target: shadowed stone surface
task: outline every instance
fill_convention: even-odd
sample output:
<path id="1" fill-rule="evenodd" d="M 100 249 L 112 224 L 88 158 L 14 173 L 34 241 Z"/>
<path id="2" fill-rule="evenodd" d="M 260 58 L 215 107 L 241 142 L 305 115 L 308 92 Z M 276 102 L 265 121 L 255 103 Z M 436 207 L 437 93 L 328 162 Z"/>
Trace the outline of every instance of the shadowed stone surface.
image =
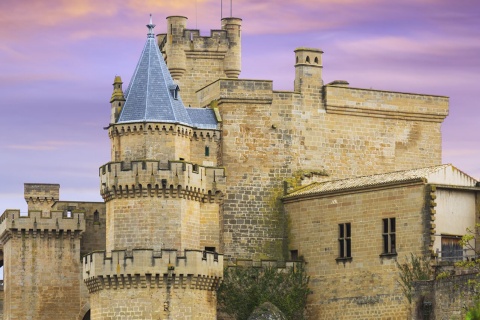
<path id="1" fill-rule="evenodd" d="M 248 320 L 287 320 L 286 316 L 273 304 L 269 302 L 265 302 L 254 310 L 252 314 L 249 316 Z"/>

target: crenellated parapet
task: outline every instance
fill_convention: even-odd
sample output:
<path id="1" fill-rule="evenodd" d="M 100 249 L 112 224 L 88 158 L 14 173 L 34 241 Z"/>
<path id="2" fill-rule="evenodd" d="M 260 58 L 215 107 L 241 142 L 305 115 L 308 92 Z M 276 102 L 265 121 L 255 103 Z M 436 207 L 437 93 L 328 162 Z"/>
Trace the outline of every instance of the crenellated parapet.
<path id="1" fill-rule="evenodd" d="M 187 60 L 201 58 L 217 59 L 224 60 L 224 70 L 227 77 L 237 78 L 241 70 L 241 19 L 231 17 L 222 19 L 221 30 L 210 30 L 210 36 L 201 36 L 199 29 L 187 29 L 187 18 L 182 16 L 171 16 L 167 18 L 167 33 L 156 35 L 160 50 L 164 53 L 166 61 L 173 78 L 177 80 L 181 78 L 186 70 Z"/>
<path id="2" fill-rule="evenodd" d="M 15 234 L 30 235 L 34 237 L 38 235 L 43 236 L 53 236 L 57 237 L 61 235 L 65 236 L 78 237 L 85 231 L 85 223 L 84 212 L 52 211 L 46 214 L 41 211 L 29 211 L 27 215 L 21 215 L 19 210 L 6 210 L 0 218 L 0 239 L 3 244 Z"/>
<path id="3" fill-rule="evenodd" d="M 144 160 L 146 161 L 132 161 L 127 168 L 122 162 L 111 162 L 101 167 L 99 172 L 101 183 L 101 194 L 104 200 L 107 201 L 117 198 L 152 197 L 171 198 L 184 198 L 204 202 L 219 202 L 225 191 L 226 175 L 225 177 L 225 168 L 201 166 L 183 161 L 169 161 L 165 163 L 158 161 Z"/>
<path id="4" fill-rule="evenodd" d="M 110 126 L 108 132 L 110 138 L 119 136 L 132 135 L 156 134 L 159 135 L 171 135 L 186 138 L 192 140 L 206 139 L 210 141 L 218 141 L 220 138 L 219 130 L 211 129 L 198 129 L 183 125 L 171 123 L 123 123 Z"/>
<path id="5" fill-rule="evenodd" d="M 147 249 L 135 249 L 131 251 L 117 250 L 108 253 L 104 251 L 91 253 L 83 258 L 83 278 L 91 294 L 101 290 L 140 288 L 163 288 L 176 287 L 200 290 L 216 290 L 223 276 L 223 254 L 196 250 L 185 250 L 184 255 L 180 256 L 177 250 L 165 249 L 158 251 Z"/>
<path id="6" fill-rule="evenodd" d="M 24 198 L 28 205 L 30 210 L 41 210 L 48 211 L 48 208 L 52 206 L 55 202 L 59 200 L 59 194 L 60 184 L 31 183 L 24 183 Z"/>

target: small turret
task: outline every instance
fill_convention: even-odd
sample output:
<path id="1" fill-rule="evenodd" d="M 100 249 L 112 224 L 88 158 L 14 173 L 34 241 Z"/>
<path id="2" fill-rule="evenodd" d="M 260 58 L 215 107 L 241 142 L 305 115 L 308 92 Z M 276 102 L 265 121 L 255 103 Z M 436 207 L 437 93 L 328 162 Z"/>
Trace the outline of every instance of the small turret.
<path id="1" fill-rule="evenodd" d="M 113 85 L 114 89 L 110 100 L 111 106 L 111 116 L 110 123 L 116 123 L 116 122 L 125 102 L 125 99 L 124 94 L 122 89 L 122 85 L 123 83 L 120 76 L 115 76 Z"/>
<path id="2" fill-rule="evenodd" d="M 59 200 L 59 196 L 60 184 L 52 184 L 30 183 L 24 183 L 24 198 L 28 205 L 28 210 L 37 210 L 41 211 L 45 214 L 51 211 L 51 206 L 57 201 Z"/>
<path id="3" fill-rule="evenodd" d="M 322 64 L 322 57 L 323 51 L 318 49 L 300 47 L 295 50 L 295 77 L 294 90 L 297 92 L 307 93 L 308 89 L 312 89 L 313 88 L 318 89 L 323 85 L 322 74 L 323 65 Z"/>
<path id="4" fill-rule="evenodd" d="M 238 78 L 241 71 L 241 25 L 242 19 L 238 18 L 228 17 L 230 18 L 222 18 L 222 30 L 227 30 L 227 35 L 229 42 L 229 49 L 225 56 L 224 65 L 224 69 L 225 73 L 228 78 Z"/>
<path id="5" fill-rule="evenodd" d="M 183 47 L 184 40 L 183 35 L 185 30 L 187 26 L 187 18 L 182 16 L 171 16 L 167 17 L 167 21 L 168 25 L 167 30 L 167 43 L 169 44 L 166 48 L 166 55 L 168 60 L 168 64 L 169 70 L 173 79 L 177 80 L 181 79 L 186 70 L 186 54 Z"/>

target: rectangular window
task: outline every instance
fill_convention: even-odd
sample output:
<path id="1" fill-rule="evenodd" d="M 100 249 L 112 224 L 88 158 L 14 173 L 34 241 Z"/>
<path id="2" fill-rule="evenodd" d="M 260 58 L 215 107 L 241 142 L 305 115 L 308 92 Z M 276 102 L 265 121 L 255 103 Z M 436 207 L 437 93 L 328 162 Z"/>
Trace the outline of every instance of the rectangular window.
<path id="1" fill-rule="evenodd" d="M 396 254 L 396 222 L 395 218 L 385 218 L 387 219 L 383 219 L 383 231 L 382 235 L 383 239 L 383 254 Z"/>
<path id="2" fill-rule="evenodd" d="M 205 156 L 207 156 L 208 157 L 210 153 L 210 151 L 209 146 L 205 146 Z"/>
<path id="3" fill-rule="evenodd" d="M 459 236 L 453 236 L 441 235 L 441 261 L 457 261 L 463 259 L 463 248 L 460 243 L 461 237 Z"/>
<path id="4" fill-rule="evenodd" d="M 344 224 L 339 224 L 339 239 L 338 237 L 339 245 L 339 258 L 342 259 L 347 258 L 351 258 L 351 224 L 349 223 L 342 223 Z"/>

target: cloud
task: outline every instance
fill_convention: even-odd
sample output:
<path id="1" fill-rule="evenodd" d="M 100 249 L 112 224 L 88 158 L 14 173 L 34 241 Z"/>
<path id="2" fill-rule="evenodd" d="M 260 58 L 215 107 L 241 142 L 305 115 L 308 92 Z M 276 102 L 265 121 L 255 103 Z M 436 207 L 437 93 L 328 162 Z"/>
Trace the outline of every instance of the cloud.
<path id="1" fill-rule="evenodd" d="M 39 151 L 47 151 L 58 150 L 63 148 L 67 146 L 75 146 L 86 145 L 86 142 L 82 142 L 74 141 L 76 142 L 68 141 L 45 141 L 40 143 L 26 144 L 16 144 L 6 145 L 6 149 L 24 150 Z"/>

